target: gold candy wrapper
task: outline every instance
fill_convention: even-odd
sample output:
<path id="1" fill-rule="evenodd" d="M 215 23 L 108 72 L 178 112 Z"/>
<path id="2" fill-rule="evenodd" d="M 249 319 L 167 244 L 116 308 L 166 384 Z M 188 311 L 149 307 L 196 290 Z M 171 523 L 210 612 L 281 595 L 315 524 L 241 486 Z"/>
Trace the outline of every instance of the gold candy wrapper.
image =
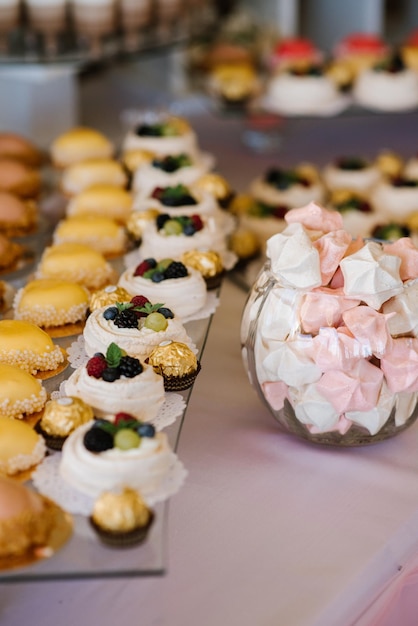
<path id="1" fill-rule="evenodd" d="M 404 166 L 404 162 L 402 158 L 398 155 L 389 151 L 385 151 L 378 155 L 376 161 L 376 165 L 385 176 L 394 177 L 400 176 Z"/>
<path id="2" fill-rule="evenodd" d="M 150 519 L 151 512 L 137 491 L 126 487 L 121 493 L 104 492 L 95 502 L 92 515 L 92 521 L 104 531 L 117 532 L 128 532 L 138 527 L 143 527 L 147 525 Z"/>
<path id="3" fill-rule="evenodd" d="M 127 222 L 126 227 L 129 234 L 136 239 L 141 239 L 143 231 L 145 227 L 150 221 L 155 220 L 159 213 L 157 209 L 150 208 L 143 211 L 133 211 Z"/>
<path id="4" fill-rule="evenodd" d="M 195 250 L 184 252 L 181 258 L 182 263 L 199 271 L 204 278 L 212 277 L 223 272 L 224 269 L 221 257 L 216 251 L 208 251 L 206 252 Z"/>
<path id="5" fill-rule="evenodd" d="M 129 171 L 129 172 L 134 173 L 137 169 L 143 165 L 151 162 L 155 156 L 154 153 L 149 151 L 136 149 L 128 151 L 123 154 L 123 162 L 125 166 Z"/>
<path id="6" fill-rule="evenodd" d="M 40 428 L 48 435 L 56 437 L 66 437 L 77 427 L 93 419 L 94 416 L 92 408 L 80 399 L 75 397 L 64 397 L 56 400 L 51 400 L 46 404 L 43 416 L 40 421 Z"/>
<path id="7" fill-rule="evenodd" d="M 221 200 L 230 197 L 232 191 L 227 181 L 221 176 L 217 174 L 209 173 L 203 175 L 198 179 L 194 185 L 194 188 L 207 192 L 215 196 L 216 199 Z"/>
<path id="8" fill-rule="evenodd" d="M 118 302 L 129 302 L 131 298 L 130 294 L 123 288 L 113 285 L 104 288 L 92 294 L 89 305 L 90 311 L 93 311 L 99 308 L 106 306 L 110 306 L 115 304 Z"/>
<path id="9" fill-rule="evenodd" d="M 153 366 L 154 370 L 158 373 L 166 377 L 183 377 L 197 371 L 197 360 L 196 356 L 189 347 L 185 344 L 178 342 L 170 341 L 172 342 L 164 342 L 154 349 L 148 359 L 148 363 Z"/>

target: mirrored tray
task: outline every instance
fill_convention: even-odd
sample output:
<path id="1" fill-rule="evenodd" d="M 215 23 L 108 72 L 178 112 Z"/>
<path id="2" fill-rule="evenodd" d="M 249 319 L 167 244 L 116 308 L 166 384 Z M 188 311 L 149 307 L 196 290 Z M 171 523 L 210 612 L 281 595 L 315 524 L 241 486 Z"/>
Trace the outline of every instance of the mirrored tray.
<path id="1" fill-rule="evenodd" d="M 95 578 L 152 576 L 163 575 L 166 569 L 168 512 L 169 508 L 169 499 L 152 506 L 155 516 L 153 524 L 144 543 L 134 547 L 124 548 L 110 548 L 102 544 L 90 526 L 87 517 L 80 515 L 73 515 L 73 532 L 69 541 L 50 557 L 39 560 L 28 566 L 0 571 L 0 582 L 48 581 L 46 580 Z M 213 315 L 207 319 L 191 321 L 185 324 L 188 333 L 198 348 L 198 358 L 201 360 Z M 175 392 L 182 395 L 185 402 L 185 409 L 173 424 L 164 429 L 167 434 L 171 448 L 177 450 L 181 431 L 193 387 L 183 392 Z M 59 388 L 60 384 L 74 371 L 70 364 L 63 372 L 43 382 L 48 395 Z M 77 337 L 72 336 L 53 340 L 64 349 L 69 347 Z"/>

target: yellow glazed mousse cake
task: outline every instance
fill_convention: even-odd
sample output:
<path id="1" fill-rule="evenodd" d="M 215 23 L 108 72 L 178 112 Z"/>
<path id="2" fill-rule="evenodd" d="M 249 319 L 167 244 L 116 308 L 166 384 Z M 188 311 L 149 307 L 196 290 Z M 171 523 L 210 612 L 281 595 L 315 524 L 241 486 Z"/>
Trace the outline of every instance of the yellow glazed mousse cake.
<path id="1" fill-rule="evenodd" d="M 29 373 L 17 367 L 7 364 L 0 363 L 0 413 L 6 417 L 10 418 L 21 419 L 26 418 L 30 420 L 33 416 L 44 408 L 47 398 L 46 391 L 42 385 L 41 381 L 36 378 Z"/>
<path id="2" fill-rule="evenodd" d="M 50 154 L 52 162 L 56 167 L 63 168 L 87 159 L 98 158 L 109 158 L 113 155 L 114 147 L 107 137 L 99 131 L 92 128 L 79 126 L 71 129 L 58 136 L 52 143 L 50 147 Z"/>
<path id="3" fill-rule="evenodd" d="M 58 224 L 53 235 L 53 244 L 70 243 L 83 243 L 102 253 L 107 257 L 120 255 L 126 251 L 127 243 L 127 239 L 125 231 L 121 225 L 111 218 L 105 216 L 95 215 L 78 215 L 61 220 Z"/>
<path id="4" fill-rule="evenodd" d="M 21 483 L 7 477 L 0 477 L 0 569 L 8 569 L 28 565 L 39 559 L 50 556 L 69 539 L 72 530 L 71 519 L 55 503 L 31 490 Z"/>
<path id="5" fill-rule="evenodd" d="M 115 281 L 116 275 L 115 271 L 101 253 L 84 244 L 74 243 L 65 243 L 50 246 L 46 248 L 41 258 L 37 271 L 37 278 L 58 278 L 78 283 L 83 285 L 89 289 L 99 289 Z"/>
<path id="6" fill-rule="evenodd" d="M 16 475 L 35 466 L 44 458 L 46 451 L 45 441 L 29 424 L 0 415 L 0 475 L 4 474 L 9 475 Z"/>
<path id="7" fill-rule="evenodd" d="M 66 214 L 68 217 L 85 214 L 106 216 L 115 220 L 119 223 L 125 224 L 129 217 L 132 210 L 133 198 L 131 193 L 126 189 L 113 185 L 104 183 L 94 185 L 86 189 L 75 196 L 69 201 L 66 210 Z"/>
<path id="8" fill-rule="evenodd" d="M 4 363 L 18 367 L 34 375 L 38 375 L 44 378 L 54 375 L 61 371 L 65 360 L 62 350 L 57 346 L 55 346 L 48 334 L 36 325 L 29 322 L 18 320 L 0 320 L 0 363 Z"/>
<path id="9" fill-rule="evenodd" d="M 26 201 L 21 199 L 16 195 L 5 191 L 0 191 L 0 231 L 7 236 L 13 237 L 20 236 L 33 232 L 36 228 L 38 215 L 36 204 L 31 200 Z"/>
<path id="10" fill-rule="evenodd" d="M 114 159 L 90 159 L 78 162 L 69 166 L 62 172 L 61 181 L 61 189 L 64 194 L 71 197 L 94 185 L 106 183 L 123 188 L 127 186 L 128 179 L 125 171 L 123 165 Z"/>
<path id="11" fill-rule="evenodd" d="M 89 292 L 85 287 L 77 283 L 53 278 L 47 278 L 30 281 L 16 293 L 13 305 L 15 319 L 31 322 L 42 328 L 52 336 L 65 336 L 82 332 L 86 317 L 89 301 Z"/>

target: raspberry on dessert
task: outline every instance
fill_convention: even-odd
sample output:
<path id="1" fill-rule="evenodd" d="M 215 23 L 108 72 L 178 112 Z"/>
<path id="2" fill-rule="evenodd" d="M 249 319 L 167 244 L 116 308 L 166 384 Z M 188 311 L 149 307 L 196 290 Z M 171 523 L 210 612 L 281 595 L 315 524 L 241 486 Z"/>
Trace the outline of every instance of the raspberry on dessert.
<path id="1" fill-rule="evenodd" d="M 193 214 L 191 217 L 195 230 L 198 231 L 203 229 L 203 222 L 201 218 L 198 214 Z"/>
<path id="2" fill-rule="evenodd" d="M 125 423 L 126 422 L 131 422 L 136 419 L 131 414 L 124 412 L 118 412 L 115 416 L 114 420 L 114 424 L 117 426 Z"/>
<path id="3" fill-rule="evenodd" d="M 149 302 L 148 298 L 142 295 L 137 295 L 132 297 L 130 301 L 133 305 L 135 307 L 140 307 L 138 308 L 144 307 L 147 302 Z"/>
<path id="4" fill-rule="evenodd" d="M 88 375 L 97 378 L 101 378 L 103 373 L 107 366 L 106 360 L 104 356 L 95 356 L 88 360 L 87 367 L 87 371 Z"/>
<path id="5" fill-rule="evenodd" d="M 134 272 L 134 276 L 141 276 L 150 269 L 152 269 L 148 262 L 145 260 L 144 260 L 137 266 Z"/>

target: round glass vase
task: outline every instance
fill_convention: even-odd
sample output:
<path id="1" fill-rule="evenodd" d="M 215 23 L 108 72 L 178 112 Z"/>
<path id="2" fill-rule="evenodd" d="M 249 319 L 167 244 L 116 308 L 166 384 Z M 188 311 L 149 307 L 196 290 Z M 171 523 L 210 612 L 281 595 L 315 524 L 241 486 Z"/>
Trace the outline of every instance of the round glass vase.
<path id="1" fill-rule="evenodd" d="M 241 334 L 242 356 L 250 382 L 281 427 L 287 432 L 312 443 L 333 446 L 363 446 L 390 438 L 409 427 L 418 418 L 418 340 L 410 332 L 400 337 L 393 329 L 397 330 L 396 313 L 387 314 L 385 307 L 371 310 L 359 297 L 343 295 L 340 290 L 325 288 L 306 290 L 282 286 L 273 275 L 268 261 L 260 272 L 248 296 L 241 320 Z M 406 288 L 418 291 L 418 280 Z M 399 357 L 405 368 L 398 366 Z"/>

